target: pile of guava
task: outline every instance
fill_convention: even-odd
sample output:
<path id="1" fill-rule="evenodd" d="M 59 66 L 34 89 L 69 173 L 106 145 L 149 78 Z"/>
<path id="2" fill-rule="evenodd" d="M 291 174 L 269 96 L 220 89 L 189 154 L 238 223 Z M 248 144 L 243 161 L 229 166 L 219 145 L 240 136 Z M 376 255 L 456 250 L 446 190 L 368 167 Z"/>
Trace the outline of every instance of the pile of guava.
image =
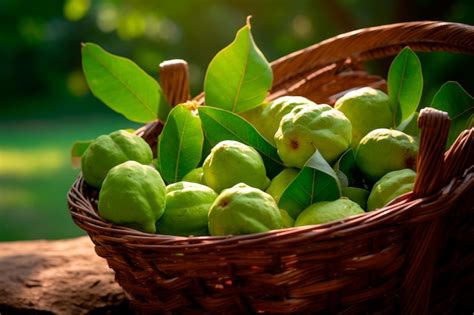
<path id="1" fill-rule="evenodd" d="M 365 116 L 357 112 L 363 110 L 390 114 L 389 102 L 384 93 L 370 88 L 364 88 L 349 93 L 337 101 L 335 108 L 325 104 L 317 104 L 303 97 L 286 96 L 264 104 L 260 112 L 252 108 L 255 130 L 264 130 L 267 135 L 272 134 L 276 151 L 281 160 L 280 170 L 275 174 L 268 172 L 263 157 L 256 148 L 235 140 L 224 140 L 211 147 L 209 152 L 196 167 L 190 170 L 179 181 L 166 183 L 159 170 L 164 166 L 154 161 L 152 149 L 141 137 L 127 131 L 121 130 L 100 136 L 91 143 L 82 156 L 82 170 L 85 183 L 99 189 L 98 212 L 101 217 L 111 222 L 146 232 L 182 236 L 215 236 L 247 234 L 297 226 L 327 223 L 382 207 L 396 197 L 412 189 L 416 174 L 414 170 L 418 147 L 416 139 L 400 131 L 389 129 L 389 124 L 379 125 L 359 122 Z M 285 190 L 296 180 L 307 162 L 317 150 L 330 168 L 347 152 L 354 152 L 354 165 L 361 174 L 358 186 L 341 187 L 340 198 L 318 201 L 305 206 L 291 208 L 290 213 L 279 203 Z M 275 112 L 287 114 L 274 116 Z M 354 137 L 354 131 L 361 136 Z M 247 112 L 242 117 L 250 117 Z M 354 126 L 362 126 L 357 130 Z"/>
<path id="2" fill-rule="evenodd" d="M 98 214 L 106 221 L 148 233 L 182 236 L 219 236 L 257 233 L 286 228 L 329 223 L 384 207 L 398 197 L 412 190 L 415 184 L 418 149 L 418 131 L 416 124 L 421 94 L 419 60 L 409 48 L 402 50 L 392 63 L 388 75 L 387 92 L 369 87 L 358 87 L 346 92 L 331 105 L 318 103 L 303 96 L 287 95 L 267 100 L 272 84 L 272 69 L 251 37 L 249 21 L 238 33 L 234 41 L 215 56 L 207 70 L 204 86 L 204 105 L 191 101 L 171 107 L 167 102 L 158 83 L 130 60 L 110 54 L 94 44 L 85 44 L 83 48 L 83 65 L 86 78 L 93 93 L 109 106 L 133 121 L 148 123 L 158 119 L 162 130 L 153 148 L 134 131 L 119 130 L 92 140 L 81 154 L 82 175 L 86 184 L 98 190 Z M 466 93 L 462 95 L 455 87 L 457 105 L 471 104 L 459 117 L 472 123 L 472 97 Z M 453 85 L 440 90 L 443 106 L 448 106 Z"/>

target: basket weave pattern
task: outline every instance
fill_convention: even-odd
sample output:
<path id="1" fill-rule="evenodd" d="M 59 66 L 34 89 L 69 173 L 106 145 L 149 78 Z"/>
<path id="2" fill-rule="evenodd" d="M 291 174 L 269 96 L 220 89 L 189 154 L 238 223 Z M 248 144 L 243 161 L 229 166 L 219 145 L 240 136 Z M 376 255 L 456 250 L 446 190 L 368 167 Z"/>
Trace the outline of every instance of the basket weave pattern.
<path id="1" fill-rule="evenodd" d="M 474 184 L 474 129 L 466 130 L 447 153 L 443 153 L 450 122 L 446 114 L 432 109 L 425 109 L 420 114 L 420 151 L 417 162 L 417 179 L 414 190 L 381 209 L 340 221 L 322 225 L 285 229 L 250 235 L 219 237 L 182 237 L 148 234 L 107 223 L 97 215 L 97 191 L 86 185 L 80 175 L 68 193 L 68 203 L 74 222 L 88 233 L 94 243 L 97 254 L 106 259 L 138 313 L 213 314 L 241 314 L 262 312 L 278 314 L 299 313 L 402 313 L 422 314 L 434 309 L 445 311 L 459 296 L 444 294 L 443 286 L 449 284 L 454 293 L 464 289 L 472 293 L 468 280 L 459 280 L 457 268 L 465 268 L 464 276 L 473 280 L 474 256 L 458 240 L 473 234 L 472 195 Z M 361 69 L 363 62 L 395 54 L 406 45 L 417 51 L 444 51 L 474 53 L 474 28 L 466 25 L 440 22 L 411 22 L 364 29 L 341 35 L 287 56 L 272 63 L 274 84 L 269 100 L 284 95 L 303 95 L 317 102 L 331 103 L 346 90 L 363 86 L 385 87 L 385 82 L 381 77 L 369 75 Z M 170 102 L 176 104 L 188 99 L 187 69 L 184 63 L 171 63 L 161 66 L 161 82 Z M 139 133 L 153 146 L 162 127 L 160 122 L 145 125 Z M 203 94 L 194 99 L 202 104 Z M 464 202 L 464 198 L 471 200 L 470 204 Z"/>

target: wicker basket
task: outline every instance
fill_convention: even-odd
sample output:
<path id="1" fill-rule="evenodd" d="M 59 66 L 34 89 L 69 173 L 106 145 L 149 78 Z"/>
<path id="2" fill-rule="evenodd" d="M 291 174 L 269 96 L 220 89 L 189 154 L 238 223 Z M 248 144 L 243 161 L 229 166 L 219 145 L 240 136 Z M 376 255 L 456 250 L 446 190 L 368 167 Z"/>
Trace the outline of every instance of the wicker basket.
<path id="1" fill-rule="evenodd" d="M 473 240 L 474 129 L 466 130 L 446 154 L 444 148 L 450 121 L 446 114 L 432 109 L 424 109 L 419 117 L 420 137 L 420 151 L 417 162 L 417 179 L 414 190 L 381 209 L 344 220 L 322 225 L 285 229 L 250 235 L 222 237 L 180 237 L 148 234 L 104 222 L 96 213 L 97 191 L 85 184 L 80 175 L 68 193 L 68 204 L 74 222 L 88 233 L 94 243 L 97 254 L 107 260 L 137 313 L 195 314 L 302 313 L 306 314 L 327 313 L 355 314 L 364 313 L 399 313 L 424 314 L 435 311 L 444 313 L 467 297 L 473 297 L 474 254 L 465 243 Z M 360 69 L 365 61 L 395 54 L 406 45 L 417 51 L 444 51 L 474 53 L 474 27 L 460 24 L 437 22 L 411 22 L 363 29 L 335 37 L 273 62 L 274 84 L 269 100 L 282 95 L 302 95 L 321 103 L 331 103 L 346 90 L 364 85 L 385 89 L 385 81 L 380 77 L 369 75 Z M 161 65 L 161 83 L 171 103 L 175 104 L 188 99 L 187 68 L 184 62 L 172 62 Z M 139 133 L 153 146 L 162 126 L 158 121 L 144 126 Z M 201 95 L 195 99 L 202 103 Z"/>

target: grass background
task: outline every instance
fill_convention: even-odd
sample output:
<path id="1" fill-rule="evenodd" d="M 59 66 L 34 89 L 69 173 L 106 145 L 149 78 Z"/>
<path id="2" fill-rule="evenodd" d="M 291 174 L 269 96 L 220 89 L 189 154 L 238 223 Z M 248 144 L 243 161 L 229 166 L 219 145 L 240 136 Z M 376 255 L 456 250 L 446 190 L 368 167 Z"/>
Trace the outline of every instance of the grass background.
<path id="1" fill-rule="evenodd" d="M 97 116 L 92 118 L 74 120 L 56 119 L 21 122 L 13 122 L 3 123 L 0 127 L 0 141 L 2 145 L 0 149 L 0 241 L 35 239 L 43 238 L 50 239 L 68 238 L 85 234 L 72 221 L 67 208 L 66 193 L 80 171 L 71 167 L 70 151 L 71 145 L 75 140 L 94 138 L 98 135 L 122 128 L 134 127 L 135 125 L 119 117 L 114 118 Z"/>

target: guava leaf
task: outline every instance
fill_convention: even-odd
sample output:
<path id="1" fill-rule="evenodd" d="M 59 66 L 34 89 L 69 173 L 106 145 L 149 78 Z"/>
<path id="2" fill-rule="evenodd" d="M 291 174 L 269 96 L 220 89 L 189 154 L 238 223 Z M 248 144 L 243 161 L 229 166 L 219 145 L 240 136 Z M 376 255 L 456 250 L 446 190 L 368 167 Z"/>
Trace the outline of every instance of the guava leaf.
<path id="1" fill-rule="evenodd" d="M 205 78 L 204 87 L 206 105 L 220 108 L 235 112 L 242 112 L 253 108 L 261 104 L 271 87 L 273 76 L 271 68 L 268 62 L 256 45 L 251 34 L 249 20 L 247 20 L 247 25 L 238 31 L 235 40 L 228 46 L 223 49 L 213 58 L 208 67 Z"/>
<path id="2" fill-rule="evenodd" d="M 78 141 L 74 142 L 72 147 L 71 150 L 71 163 L 73 168 L 80 168 L 81 166 L 81 160 L 82 156 L 92 142 L 94 140 L 86 140 L 84 141 Z"/>
<path id="3" fill-rule="evenodd" d="M 324 201 L 331 201 L 340 198 L 341 194 L 341 186 L 338 178 L 335 172 L 331 167 L 324 159 L 317 150 L 306 163 L 294 180 L 288 186 L 282 194 L 279 203 L 279 207 L 286 210 L 292 218 L 296 219 L 300 212 L 315 202 Z"/>
<path id="4" fill-rule="evenodd" d="M 226 110 L 202 105 L 199 109 L 199 114 L 202 121 L 204 133 L 206 138 L 212 146 L 223 140 L 235 140 L 250 146 L 257 150 L 263 158 L 267 173 L 271 177 L 277 174 L 284 167 L 278 155 L 276 148 L 271 144 L 247 121 L 238 115 Z"/>
<path id="5" fill-rule="evenodd" d="M 455 141 L 459 134 L 465 129 L 471 128 L 473 126 L 474 118 L 474 99 L 458 82 L 450 81 L 442 85 L 435 95 L 431 103 L 431 107 L 447 112 L 452 121 L 448 136 L 446 147 L 450 147 Z"/>
<path id="6" fill-rule="evenodd" d="M 334 169 L 335 172 L 341 185 L 341 188 L 345 188 L 349 186 L 349 180 L 348 176 L 339 169 Z"/>
<path id="7" fill-rule="evenodd" d="M 333 168 L 339 179 L 342 187 L 353 186 L 361 185 L 360 180 L 361 176 L 360 172 L 357 167 L 355 161 L 354 151 L 351 149 L 349 149 L 344 152 L 334 164 Z"/>
<path id="8" fill-rule="evenodd" d="M 126 117 L 128 119 L 135 122 L 144 123 L 152 121 L 158 118 L 163 121 L 165 121 L 170 109 L 170 107 L 165 98 L 158 83 L 135 63 L 126 58 L 114 55 L 106 51 L 96 44 L 90 43 L 85 43 L 82 48 L 82 64 L 84 73 L 89 87 L 94 95 L 110 108 Z"/>
<path id="9" fill-rule="evenodd" d="M 201 160 L 199 164 L 199 165 L 203 165 L 204 162 L 208 155 L 209 155 L 212 148 L 213 147 L 205 135 L 204 136 L 204 140 L 202 154 Z"/>
<path id="10" fill-rule="evenodd" d="M 388 74 L 388 95 L 391 102 L 394 115 L 394 122 L 393 127 L 399 125 L 401 121 L 405 120 L 416 111 L 422 95 L 423 85 L 423 78 L 421 64 L 418 57 L 409 47 L 405 47 L 394 59 L 390 66 Z"/>
<path id="11" fill-rule="evenodd" d="M 168 184 L 176 182 L 182 179 L 188 172 L 197 167 L 201 159 L 204 138 L 201 126 L 200 118 L 185 104 L 180 104 L 172 109 L 164 126 L 158 142 L 158 158 L 162 177 Z"/>
<path id="12" fill-rule="evenodd" d="M 419 127 L 418 129 L 417 121 L 419 114 L 418 112 L 414 112 L 413 114 L 409 116 L 406 120 L 402 121 L 398 127 L 396 129 L 412 136 L 417 137 L 419 136 Z"/>

